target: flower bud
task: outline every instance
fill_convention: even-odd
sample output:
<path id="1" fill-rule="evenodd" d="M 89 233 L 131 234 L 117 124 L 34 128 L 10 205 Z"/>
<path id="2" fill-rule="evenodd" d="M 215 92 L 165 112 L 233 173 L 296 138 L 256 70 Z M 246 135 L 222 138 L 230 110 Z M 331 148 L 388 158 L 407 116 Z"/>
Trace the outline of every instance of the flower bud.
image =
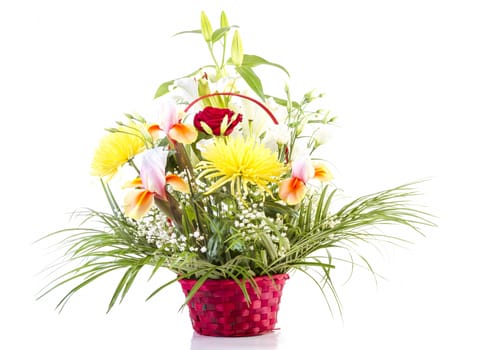
<path id="1" fill-rule="evenodd" d="M 221 28 L 228 27 L 229 25 L 229 23 L 225 12 L 223 10 L 221 13 L 220 20 L 220 24 Z"/>
<path id="2" fill-rule="evenodd" d="M 231 51 L 231 56 L 233 64 L 238 67 L 242 64 L 244 56 L 242 42 L 241 38 L 238 31 L 236 30 L 233 37 Z"/>
<path id="3" fill-rule="evenodd" d="M 212 27 L 210 21 L 204 11 L 202 11 L 201 14 L 201 31 L 205 41 L 208 42 L 210 42 L 212 38 L 212 34 L 213 32 Z"/>
<path id="4" fill-rule="evenodd" d="M 330 131 L 329 128 L 324 125 L 319 125 L 321 126 L 317 127 L 312 136 L 315 141 L 318 145 L 322 145 L 326 143 L 330 140 L 332 136 Z"/>

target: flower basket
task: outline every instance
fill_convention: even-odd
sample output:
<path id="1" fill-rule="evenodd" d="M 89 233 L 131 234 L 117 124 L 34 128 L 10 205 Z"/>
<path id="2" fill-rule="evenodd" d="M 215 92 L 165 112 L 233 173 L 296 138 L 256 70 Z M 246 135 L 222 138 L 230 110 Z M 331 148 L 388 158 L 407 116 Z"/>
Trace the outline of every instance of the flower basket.
<path id="1" fill-rule="evenodd" d="M 286 273 L 270 276 L 262 276 L 254 278 L 255 285 L 251 285 L 250 281 L 245 281 L 245 289 L 248 296 L 248 301 L 243 293 L 240 285 L 233 280 L 206 280 L 187 303 L 193 328 L 198 334 L 209 336 L 237 337 L 242 336 L 253 336 L 267 333 L 275 329 L 281 296 L 285 282 L 289 277 Z M 184 279 L 179 281 L 186 297 L 188 296 L 198 280 Z"/>
<path id="2" fill-rule="evenodd" d="M 250 336 L 270 332 L 275 328 L 282 290 L 289 273 L 294 271 L 305 274 L 341 308 L 332 279 L 342 263 L 350 263 L 352 269 L 362 263 L 374 273 L 358 245 L 369 243 L 375 247 L 377 242 L 402 243 L 405 238 L 384 232 L 381 228 L 395 224 L 420 233 L 423 226 L 431 226 L 430 216 L 414 203 L 417 193 L 414 182 L 348 200 L 334 183 L 323 148 L 328 130 L 335 124 L 335 117 L 320 105 L 323 95 L 310 91 L 301 98 L 294 97 L 287 82 L 279 95 L 267 93 L 254 67 L 267 66 L 289 78 L 289 72 L 282 66 L 256 55 L 244 53 L 238 27 L 229 25 L 225 13 L 221 14 L 220 27 L 214 31 L 206 14 L 201 12 L 201 29 L 178 33 L 203 36 L 214 64 L 203 65 L 191 74 L 162 83 L 155 93 L 160 115 L 126 114 L 124 119 L 107 130 L 93 156 L 91 174 L 99 178 L 109 209 L 82 209 L 77 214 L 81 219 L 78 227 L 59 230 L 45 237 L 59 237 L 59 247 L 65 251 L 61 260 L 69 268 L 46 285 L 38 298 L 62 288 L 69 288 L 56 306 L 60 311 L 74 294 L 97 279 L 117 270 L 123 273 L 109 301 L 108 311 L 125 297 L 143 268 L 150 268 L 153 279 L 161 268 L 174 272 L 174 278 L 164 282 L 146 298 L 151 298 L 176 281 L 181 284 L 195 332 L 212 336 Z M 111 191 L 115 180 L 120 191 Z M 61 264 L 55 261 L 55 272 Z"/>

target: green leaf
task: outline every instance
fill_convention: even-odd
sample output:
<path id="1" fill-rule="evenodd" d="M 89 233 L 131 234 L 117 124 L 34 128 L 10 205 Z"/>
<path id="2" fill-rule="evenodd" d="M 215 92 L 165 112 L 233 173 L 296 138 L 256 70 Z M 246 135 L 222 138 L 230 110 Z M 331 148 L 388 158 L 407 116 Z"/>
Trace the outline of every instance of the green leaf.
<path id="1" fill-rule="evenodd" d="M 212 270 L 210 270 L 201 277 L 199 278 L 190 291 L 187 296 L 185 300 L 184 304 L 187 304 L 196 293 L 206 280 L 208 279 L 212 272 Z"/>
<path id="2" fill-rule="evenodd" d="M 181 277 L 177 277 L 171 280 L 159 287 L 150 294 L 146 299 L 147 302 L 149 300 L 162 290 L 173 283 L 179 280 L 180 278 Z"/>
<path id="3" fill-rule="evenodd" d="M 207 245 L 208 249 L 207 254 L 211 262 L 212 261 L 218 259 L 219 255 L 221 254 L 222 248 L 222 242 L 220 234 L 216 234 L 211 236 L 210 237 Z"/>
<path id="4" fill-rule="evenodd" d="M 274 244 L 272 240 L 268 234 L 263 232 L 259 234 L 260 241 L 264 247 L 267 254 L 271 260 L 272 261 L 276 259 L 278 254 L 278 253 Z M 266 259 L 265 259 L 263 264 L 267 264 Z"/>
<path id="5" fill-rule="evenodd" d="M 107 313 L 112 309 L 120 295 L 124 289 L 127 290 L 127 283 L 129 280 L 133 280 L 134 276 L 134 272 L 137 268 L 137 266 L 133 266 L 133 267 L 128 268 L 117 286 L 113 294 L 108 307 Z M 123 300 L 122 296 L 119 301 Z"/>
<path id="6" fill-rule="evenodd" d="M 314 226 L 320 225 L 319 224 L 323 216 L 323 204 L 326 194 L 328 188 L 328 184 L 323 190 L 318 201 L 318 203 L 316 207 L 315 219 Z"/>
<path id="7" fill-rule="evenodd" d="M 250 67 L 255 67 L 261 65 L 268 65 L 276 67 L 282 70 L 289 76 L 290 76 L 289 72 L 281 65 L 268 61 L 265 59 L 259 56 L 255 55 L 251 55 L 245 54 L 243 60 L 242 65 Z"/>
<path id="8" fill-rule="evenodd" d="M 159 86 L 155 94 L 154 98 L 157 98 L 164 95 L 169 92 L 169 87 L 174 84 L 174 81 L 176 80 L 171 80 L 163 83 Z"/>
<path id="9" fill-rule="evenodd" d="M 216 30 L 213 32 L 211 41 L 214 43 L 221 39 L 225 34 L 233 28 L 238 28 L 238 26 L 234 25 L 233 26 L 229 26 L 220 28 Z"/>
<path id="10" fill-rule="evenodd" d="M 337 191 L 337 189 L 335 188 L 328 197 L 325 205 L 322 211 L 322 218 L 326 219 L 328 217 L 328 213 L 332 200 L 333 199 L 335 194 Z"/>
<path id="11" fill-rule="evenodd" d="M 250 67 L 242 65 L 243 66 L 235 67 L 237 72 L 238 72 L 248 85 L 262 100 L 265 100 L 265 95 L 263 91 L 263 87 L 260 79 Z"/>
<path id="12" fill-rule="evenodd" d="M 201 34 L 201 30 L 199 29 L 195 29 L 197 30 L 193 30 L 183 31 L 179 32 L 173 35 L 173 37 L 184 34 Z"/>
<path id="13" fill-rule="evenodd" d="M 271 98 L 278 104 L 282 106 L 287 107 L 288 105 L 288 100 L 277 97 L 276 96 L 266 95 L 266 98 Z M 291 102 L 293 108 L 299 109 L 301 106 L 298 102 L 294 101 Z"/>

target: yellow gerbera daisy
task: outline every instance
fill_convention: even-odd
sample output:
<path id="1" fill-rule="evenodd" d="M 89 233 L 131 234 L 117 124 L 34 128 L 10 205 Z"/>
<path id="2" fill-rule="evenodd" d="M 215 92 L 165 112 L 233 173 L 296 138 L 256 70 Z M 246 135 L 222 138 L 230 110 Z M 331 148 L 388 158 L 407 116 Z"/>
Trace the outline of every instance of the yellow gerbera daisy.
<path id="1" fill-rule="evenodd" d="M 134 124 L 133 124 L 119 128 L 118 131 L 111 132 L 102 138 L 98 147 L 95 152 L 91 166 L 91 174 L 94 176 L 105 177 L 108 181 L 116 174 L 120 167 L 144 149 L 144 142 L 142 133 L 136 129 L 139 127 Z"/>
<path id="2" fill-rule="evenodd" d="M 206 191 L 208 195 L 224 185 L 230 182 L 231 193 L 240 195 L 242 187 L 246 191 L 249 183 L 254 184 L 262 190 L 269 191 L 267 188 L 268 183 L 277 182 L 284 171 L 284 167 L 279 161 L 276 154 L 261 144 L 252 139 L 234 138 L 217 138 L 213 143 L 205 147 L 202 153 L 203 160 L 198 164 L 197 169 L 202 171 L 197 177 L 210 180 L 217 179 Z"/>

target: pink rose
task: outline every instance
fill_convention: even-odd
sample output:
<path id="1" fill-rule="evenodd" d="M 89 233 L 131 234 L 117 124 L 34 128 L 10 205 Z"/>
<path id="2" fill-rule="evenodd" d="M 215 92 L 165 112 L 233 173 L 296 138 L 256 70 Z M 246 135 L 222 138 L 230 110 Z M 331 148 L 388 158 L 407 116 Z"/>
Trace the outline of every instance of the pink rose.
<path id="1" fill-rule="evenodd" d="M 235 112 L 229 109 L 211 107 L 209 106 L 196 114 L 194 118 L 194 125 L 198 130 L 203 132 L 209 135 L 209 130 L 205 130 L 201 123 L 205 123 L 211 130 L 213 135 L 221 137 L 222 133 L 221 127 L 226 115 L 228 125 L 224 131 L 223 135 L 226 136 L 230 135 L 234 129 L 242 120 L 242 115 L 240 114 L 233 118 Z"/>

